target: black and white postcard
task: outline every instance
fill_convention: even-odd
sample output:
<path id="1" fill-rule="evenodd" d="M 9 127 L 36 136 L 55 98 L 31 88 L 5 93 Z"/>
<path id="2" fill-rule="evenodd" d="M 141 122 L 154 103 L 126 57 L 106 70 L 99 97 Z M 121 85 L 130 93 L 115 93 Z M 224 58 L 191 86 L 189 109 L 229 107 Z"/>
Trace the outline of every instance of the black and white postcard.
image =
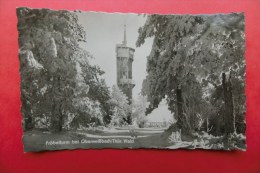
<path id="1" fill-rule="evenodd" d="M 24 151 L 28 152 L 44 150 L 126 148 L 181 149 L 246 150 L 245 121 L 246 106 L 245 87 L 245 19 L 243 13 L 186 15 L 172 14 L 165 15 L 155 14 L 111 13 L 41 9 L 17 8 L 19 40 L 19 46 L 22 126 L 24 131 L 23 135 Z"/>

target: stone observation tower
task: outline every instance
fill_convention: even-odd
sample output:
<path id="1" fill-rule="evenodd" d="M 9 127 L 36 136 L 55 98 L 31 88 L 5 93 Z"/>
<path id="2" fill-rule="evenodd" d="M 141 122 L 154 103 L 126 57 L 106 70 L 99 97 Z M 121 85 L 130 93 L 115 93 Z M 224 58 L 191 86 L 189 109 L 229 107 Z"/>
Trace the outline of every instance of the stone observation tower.
<path id="1" fill-rule="evenodd" d="M 117 44 L 116 47 L 117 68 L 117 84 L 118 86 L 121 90 L 128 98 L 129 104 L 133 103 L 132 102 L 132 90 L 135 85 L 132 79 L 132 63 L 134 59 L 134 55 L 135 49 L 131 48 L 127 46 L 126 31 L 126 25 L 124 25 L 124 38 L 122 44 Z"/>

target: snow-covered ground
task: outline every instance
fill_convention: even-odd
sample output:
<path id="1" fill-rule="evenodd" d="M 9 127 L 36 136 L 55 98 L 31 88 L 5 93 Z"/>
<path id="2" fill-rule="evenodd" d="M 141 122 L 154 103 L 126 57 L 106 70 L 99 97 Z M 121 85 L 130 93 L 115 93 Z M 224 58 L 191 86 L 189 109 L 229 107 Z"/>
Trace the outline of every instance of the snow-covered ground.
<path id="1" fill-rule="evenodd" d="M 83 135 L 83 136 L 91 138 L 98 138 L 96 139 L 103 138 L 107 138 L 105 139 L 112 138 L 134 138 L 130 135 L 112 135 L 106 136 L 98 135 L 90 134 L 79 132 L 76 133 L 82 135 Z M 138 138 L 141 138 L 149 136 L 147 135 L 140 135 L 142 136 L 138 136 Z"/>

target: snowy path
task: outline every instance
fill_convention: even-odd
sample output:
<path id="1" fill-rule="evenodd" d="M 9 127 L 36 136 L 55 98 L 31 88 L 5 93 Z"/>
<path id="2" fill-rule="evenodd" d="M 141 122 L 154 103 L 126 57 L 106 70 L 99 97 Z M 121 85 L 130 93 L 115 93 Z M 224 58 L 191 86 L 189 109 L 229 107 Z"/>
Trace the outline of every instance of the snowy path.
<path id="1" fill-rule="evenodd" d="M 79 132 L 76 133 L 78 134 L 86 136 L 84 137 L 97 138 L 134 138 L 132 136 L 128 135 L 114 135 L 106 136 L 98 135 L 90 134 Z M 143 136 L 138 136 L 138 138 L 141 138 L 149 136 L 147 135 L 141 135 Z"/>

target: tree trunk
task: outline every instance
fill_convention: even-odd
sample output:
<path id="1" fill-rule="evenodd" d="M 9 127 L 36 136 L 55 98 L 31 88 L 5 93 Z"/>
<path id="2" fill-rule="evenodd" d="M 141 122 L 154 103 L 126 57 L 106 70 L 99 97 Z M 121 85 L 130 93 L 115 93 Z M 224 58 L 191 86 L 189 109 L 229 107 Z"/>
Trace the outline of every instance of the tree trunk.
<path id="1" fill-rule="evenodd" d="M 179 127 L 183 127 L 184 125 L 184 121 L 183 116 L 184 118 L 183 111 L 183 103 L 182 94 L 182 90 L 179 88 L 177 88 L 176 91 L 176 111 L 177 119 L 177 123 Z"/>
<path id="2" fill-rule="evenodd" d="M 191 140 L 192 136 L 191 131 L 190 121 L 187 118 L 184 112 L 183 105 L 182 89 L 179 87 L 177 87 L 176 92 L 176 106 L 177 122 L 176 121 L 177 126 L 181 131 L 182 137 L 181 135 L 182 140 L 188 141 Z"/>
<path id="3" fill-rule="evenodd" d="M 60 80 L 60 76 L 58 74 L 57 76 L 53 82 L 58 86 L 54 87 L 53 87 L 52 91 L 54 99 L 53 97 L 53 99 L 51 123 L 51 131 L 55 132 L 59 132 L 62 131 L 63 120 L 62 107 L 62 103 L 63 101 L 61 97 L 62 97 Z"/>
<path id="4" fill-rule="evenodd" d="M 24 124 L 23 122 L 24 130 L 24 131 L 28 131 L 33 129 L 34 128 L 34 124 L 32 120 L 32 117 L 29 115 L 24 115 L 26 116 L 22 116 L 24 117 L 24 122 L 23 120 Z"/>
<path id="5" fill-rule="evenodd" d="M 229 135 L 235 132 L 235 119 L 234 108 L 234 104 L 232 90 L 231 78 L 230 76 L 228 82 L 226 79 L 226 74 L 224 73 L 222 73 L 222 85 L 223 89 L 224 103 L 224 116 L 225 130 L 225 134 L 228 135 Z"/>
<path id="6" fill-rule="evenodd" d="M 58 126 L 58 130 L 59 132 L 62 131 L 63 123 L 63 116 L 64 116 L 62 112 L 62 107 L 61 102 L 58 107 L 59 109 L 59 120 L 58 124 L 59 122 Z"/>
<path id="7" fill-rule="evenodd" d="M 182 89 L 179 87 L 178 86 L 175 90 L 176 96 L 176 101 L 175 105 L 176 109 L 175 114 L 176 115 L 175 117 L 177 120 L 177 122 L 173 124 L 163 133 L 163 137 L 166 138 L 168 138 L 172 133 L 173 132 L 177 132 L 177 131 L 181 133 L 181 139 L 184 141 L 193 141 L 193 136 L 191 132 L 191 127 L 189 123 L 190 123 L 187 118 L 184 112 L 183 105 Z"/>
<path id="8" fill-rule="evenodd" d="M 23 125 L 24 131 L 28 131 L 33 129 L 34 127 L 33 119 L 31 114 L 30 112 L 31 108 L 26 102 L 24 98 L 22 98 L 22 106 L 21 110 L 23 117 Z"/>

